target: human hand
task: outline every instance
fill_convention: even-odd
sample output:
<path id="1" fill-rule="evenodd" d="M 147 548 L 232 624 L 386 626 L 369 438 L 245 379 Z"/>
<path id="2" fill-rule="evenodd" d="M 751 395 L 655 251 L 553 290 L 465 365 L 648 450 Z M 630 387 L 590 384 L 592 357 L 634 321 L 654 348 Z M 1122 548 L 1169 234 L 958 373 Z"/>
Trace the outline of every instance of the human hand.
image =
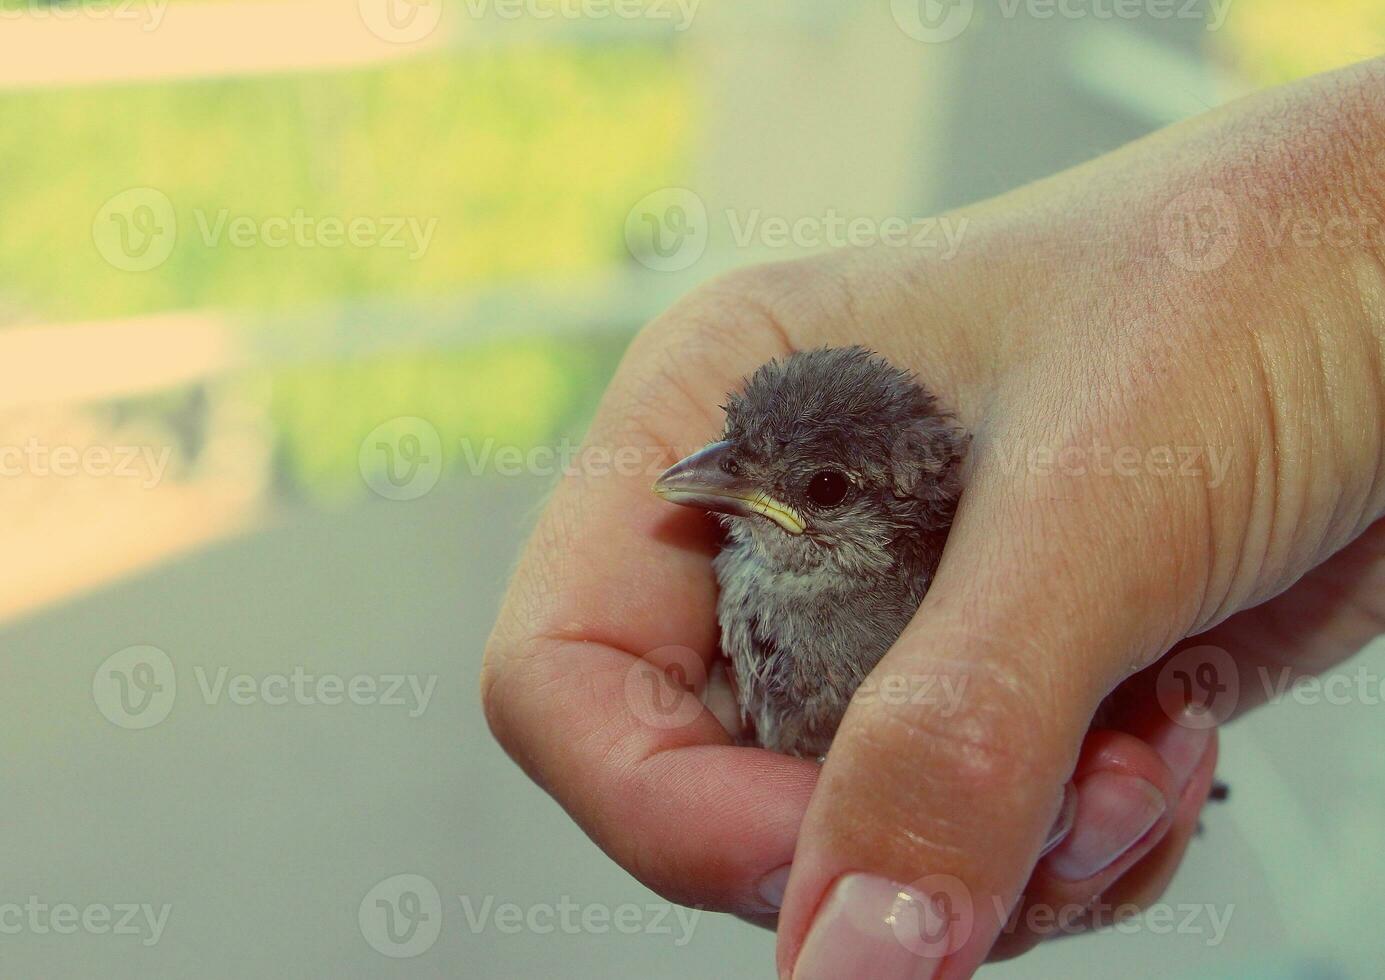
<path id="1" fill-rule="evenodd" d="M 1201 720 L 1184 720 L 1166 693 L 1170 649 L 1221 648 L 1216 668 L 1250 678 L 1260 666 L 1319 671 L 1358 650 L 1385 619 L 1385 471 L 1380 416 L 1385 380 L 1385 252 L 1370 233 L 1315 245 L 1276 228 L 1380 227 L 1379 167 L 1385 134 L 1378 63 L 1266 94 L 1163 133 L 1071 172 L 950 217 L 966 224 L 961 251 L 951 260 L 875 248 L 747 271 L 702 288 L 637 337 L 596 415 L 587 447 L 653 459 L 653 466 L 578 469 L 559 485 L 526 550 L 488 649 L 483 686 L 487 715 L 502 745 L 620 864 L 669 898 L 753 917 L 779 915 L 781 970 L 803 976 L 968 976 L 987 956 L 1017 953 L 1050 932 L 1024 910 L 1153 900 L 1176 868 L 1211 782 L 1216 745 Z M 650 473 L 716 436 L 723 395 L 759 364 L 794 349 L 859 342 L 914 370 L 974 435 L 965 492 L 937 577 L 915 620 L 871 677 L 950 683 L 959 700 L 861 698 L 848 712 L 825 766 L 735 746 L 719 723 L 661 670 L 671 662 L 695 681 L 716 653 L 713 526 L 650 495 Z M 1073 831 L 1040 862 L 1070 781 L 1076 788 Z M 939 895 L 950 900 L 953 918 L 921 938 L 898 925 L 933 918 Z M 1176 233 L 1227 231 L 1200 249 Z M 674 713 L 662 713 L 647 682 L 665 685 Z M 1245 711 L 1260 693 L 1246 682 L 1233 708 Z M 1102 702 L 1102 729 L 1087 733 Z"/>

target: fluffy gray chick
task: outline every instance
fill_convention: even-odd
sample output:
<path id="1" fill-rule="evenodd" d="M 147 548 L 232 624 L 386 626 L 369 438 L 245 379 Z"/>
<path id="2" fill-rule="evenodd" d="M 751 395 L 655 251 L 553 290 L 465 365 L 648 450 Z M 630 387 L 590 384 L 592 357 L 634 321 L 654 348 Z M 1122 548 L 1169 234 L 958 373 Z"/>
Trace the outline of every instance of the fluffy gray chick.
<path id="1" fill-rule="evenodd" d="M 959 466 L 968 437 L 913 377 L 862 347 L 809 350 L 761 366 L 728 401 L 723 438 L 672 466 L 653 487 L 665 500 L 717 513 L 728 533 L 714 566 L 720 588 L 718 604 L 722 650 L 730 661 L 742 719 L 760 746 L 805 757 L 825 754 L 852 695 L 913 616 L 932 579 L 959 494 Z"/>

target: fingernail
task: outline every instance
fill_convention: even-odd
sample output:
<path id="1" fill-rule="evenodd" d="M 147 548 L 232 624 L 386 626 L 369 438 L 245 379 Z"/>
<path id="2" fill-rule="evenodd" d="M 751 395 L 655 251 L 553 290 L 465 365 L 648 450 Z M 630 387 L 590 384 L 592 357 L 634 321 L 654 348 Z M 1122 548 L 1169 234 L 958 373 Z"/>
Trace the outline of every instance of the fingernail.
<path id="1" fill-rule="evenodd" d="M 1160 756 L 1173 774 L 1175 784 L 1180 790 L 1185 786 L 1206 752 L 1211 739 L 1214 726 L 1208 726 L 1205 713 L 1189 706 L 1171 725 L 1165 726 L 1151 739 L 1150 745 Z"/>
<path id="2" fill-rule="evenodd" d="M 1082 781 L 1077 788 L 1077 807 L 1072 831 L 1047 858 L 1051 871 L 1067 881 L 1083 881 L 1095 875 L 1113 863 L 1134 846 L 1160 818 L 1168 807 L 1164 798 L 1152 784 L 1138 777 L 1112 772 L 1099 772 Z"/>
<path id="3" fill-rule="evenodd" d="M 776 911 L 782 907 L 785 891 L 792 865 L 784 865 L 766 874 L 759 883 L 757 891 L 761 899 Z"/>
<path id="4" fill-rule="evenodd" d="M 794 980 L 838 980 L 865 976 L 877 980 L 932 980 L 949 946 L 946 934 L 949 924 L 930 900 L 909 888 L 877 876 L 857 873 L 841 877 L 821 907 L 802 947 L 793 974 Z"/>
<path id="5" fill-rule="evenodd" d="M 1075 818 L 1077 798 L 1074 785 L 1070 782 L 1065 785 L 1063 798 L 1058 816 L 1040 853 L 1040 858 L 1044 857 L 1056 848 L 1066 837 L 1072 828 Z"/>

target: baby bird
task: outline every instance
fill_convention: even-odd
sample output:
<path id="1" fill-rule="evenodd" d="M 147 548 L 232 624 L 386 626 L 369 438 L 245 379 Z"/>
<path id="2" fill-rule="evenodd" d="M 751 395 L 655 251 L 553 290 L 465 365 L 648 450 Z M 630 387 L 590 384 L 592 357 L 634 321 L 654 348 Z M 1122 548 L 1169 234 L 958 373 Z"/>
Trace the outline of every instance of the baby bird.
<path id="1" fill-rule="evenodd" d="M 969 438 L 912 376 L 862 347 L 811 349 L 762 366 L 728 399 L 723 437 L 672 466 L 658 478 L 653 491 L 668 501 L 713 512 L 724 523 L 728 537 L 713 564 L 720 588 L 718 607 L 722 649 L 729 661 L 742 721 L 751 741 L 768 749 L 809 757 L 824 756 L 853 694 L 913 616 L 933 577 L 960 491 L 959 466 Z"/>

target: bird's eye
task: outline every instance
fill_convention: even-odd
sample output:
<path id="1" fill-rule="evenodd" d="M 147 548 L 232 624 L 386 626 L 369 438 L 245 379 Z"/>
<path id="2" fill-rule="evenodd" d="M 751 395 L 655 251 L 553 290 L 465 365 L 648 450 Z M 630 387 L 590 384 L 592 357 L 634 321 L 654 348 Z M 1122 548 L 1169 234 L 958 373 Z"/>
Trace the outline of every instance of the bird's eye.
<path id="1" fill-rule="evenodd" d="M 812 476 L 806 488 L 807 497 L 813 504 L 824 508 L 837 506 L 844 500 L 849 489 L 849 483 L 845 475 L 835 470 L 822 470 Z"/>

